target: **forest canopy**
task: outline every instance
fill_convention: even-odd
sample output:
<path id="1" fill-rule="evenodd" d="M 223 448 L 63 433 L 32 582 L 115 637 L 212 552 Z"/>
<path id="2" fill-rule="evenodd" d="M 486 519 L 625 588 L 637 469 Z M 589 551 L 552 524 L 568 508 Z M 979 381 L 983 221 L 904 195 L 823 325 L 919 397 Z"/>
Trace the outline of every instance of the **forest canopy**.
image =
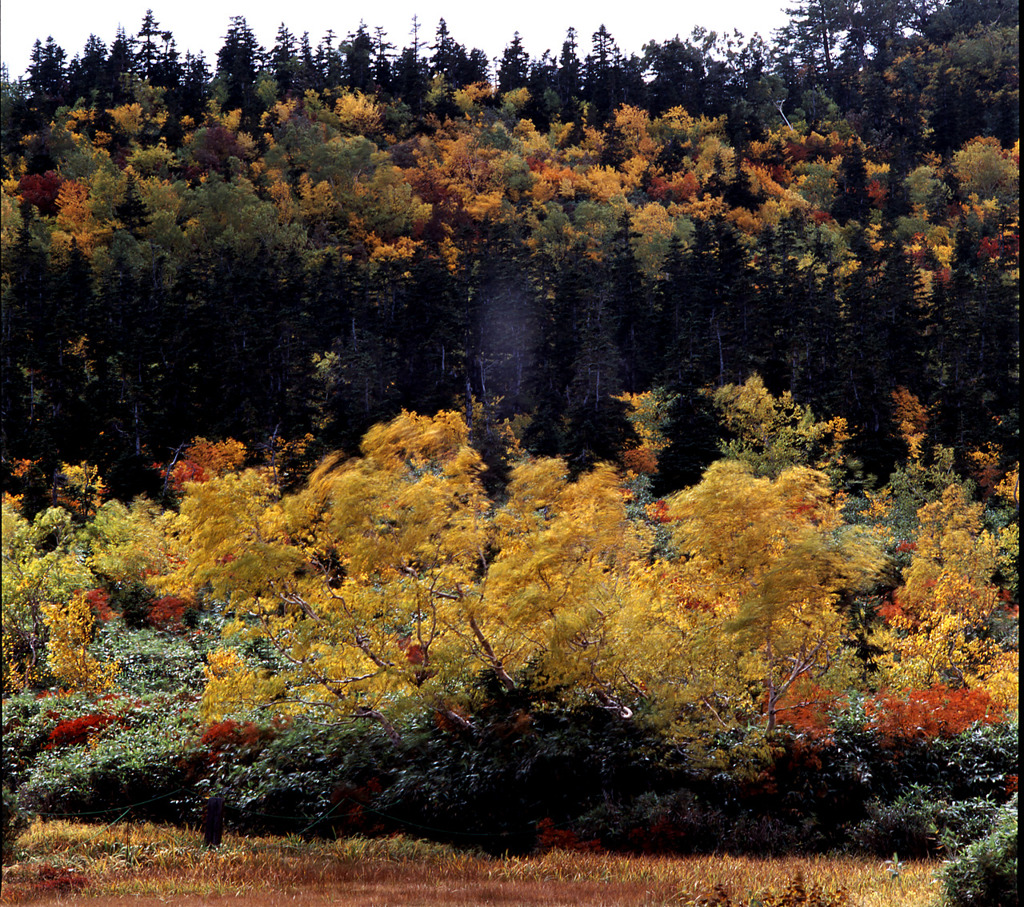
<path id="1" fill-rule="evenodd" d="M 845 423 L 851 465 L 884 481 L 905 454 L 891 395 L 906 390 L 927 413 L 927 443 L 949 447 L 961 472 L 1009 469 L 1018 432 L 1018 30 L 1015 4 L 830 2 L 797 4 L 773 41 L 697 31 L 626 53 L 603 27 L 586 42 L 571 29 L 558 57 L 529 58 L 517 35 L 492 68 L 439 23 L 432 44 L 424 35 L 400 51 L 363 24 L 345 39 L 297 37 L 283 24 L 269 50 L 237 16 L 215 56 L 184 55 L 150 12 L 133 35 L 120 30 L 110 46 L 94 36 L 74 56 L 51 41 L 36 43 L 27 75 L 2 84 L 3 404 L 2 462 L 4 487 L 53 501 L 62 463 L 95 463 L 116 497 L 167 492 L 159 473 L 195 438 L 236 438 L 252 450 L 305 449 L 307 466 L 332 449 L 354 450 L 366 429 L 401 412 L 461 408 L 475 444 L 488 459 L 496 424 L 508 420 L 527 452 L 565 457 L 577 469 L 605 460 L 622 463 L 639 446 L 623 395 L 661 395 L 666 443 L 655 474 L 658 491 L 672 491 L 698 479 L 724 441 L 703 390 L 760 377 L 771 392 Z"/>

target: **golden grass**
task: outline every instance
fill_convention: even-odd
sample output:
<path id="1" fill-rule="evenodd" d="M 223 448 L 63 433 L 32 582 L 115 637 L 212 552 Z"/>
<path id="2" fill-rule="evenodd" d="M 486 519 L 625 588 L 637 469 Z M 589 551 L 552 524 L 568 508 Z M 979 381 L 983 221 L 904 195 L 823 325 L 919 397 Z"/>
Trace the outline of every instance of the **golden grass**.
<path id="1" fill-rule="evenodd" d="M 936 898 L 933 862 L 906 862 L 897 879 L 881 861 L 843 857 L 796 857 L 773 859 L 720 856 L 661 858 L 555 851 L 539 856 L 495 859 L 405 837 L 308 842 L 294 837 L 246 837 L 227 834 L 219 850 L 205 849 L 200 832 L 147 824 L 107 827 L 59 821 L 36 822 L 18 840 L 18 862 L 4 868 L 1 903 L 44 905 L 86 902 L 95 906 L 128 903 L 191 907 L 203 904 L 243 904 L 264 907 L 291 905 L 466 907 L 473 905 L 640 907 L 644 905 L 697 905 L 720 885 L 735 905 L 756 903 L 765 893 L 781 893 L 797 875 L 827 895 L 846 890 L 851 907 L 931 907 Z"/>

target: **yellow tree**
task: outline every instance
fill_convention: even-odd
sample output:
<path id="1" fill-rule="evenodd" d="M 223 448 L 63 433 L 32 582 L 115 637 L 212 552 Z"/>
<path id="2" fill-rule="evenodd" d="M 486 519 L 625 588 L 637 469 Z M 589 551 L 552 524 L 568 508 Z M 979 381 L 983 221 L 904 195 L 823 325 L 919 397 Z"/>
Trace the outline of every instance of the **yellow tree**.
<path id="1" fill-rule="evenodd" d="M 94 579 L 79 554 L 72 515 L 62 508 L 48 508 L 30 521 L 4 502 L 2 524 L 2 609 L 0 613 L 2 628 L 3 692 L 14 692 L 31 685 L 42 678 L 42 667 L 47 655 L 46 643 L 48 632 L 61 609 L 68 606 L 77 590 L 90 587 Z"/>
<path id="2" fill-rule="evenodd" d="M 816 421 L 810 409 L 798 403 L 788 391 L 777 398 L 769 392 L 760 376 L 754 375 L 742 385 L 727 384 L 713 392 L 714 404 L 725 427 L 735 436 L 723 449 L 724 454 L 747 463 L 756 474 L 775 477 L 788 466 L 811 466 L 824 470 L 833 476 L 842 470 L 844 456 L 842 447 L 849 438 L 845 419 L 839 417 L 826 421 Z"/>
<path id="3" fill-rule="evenodd" d="M 301 493 L 281 498 L 264 473 L 253 470 L 187 486 L 178 530 L 188 562 L 169 580 L 178 587 L 208 585 L 238 619 L 233 629 L 268 640 L 287 667 L 273 675 L 251 671 L 237 655 L 224 651 L 211 658 L 206 702 L 211 715 L 240 704 L 274 703 L 276 709 L 319 708 L 378 720 L 394 740 L 398 737 L 389 717 L 410 703 L 425 705 L 460 723 L 467 723 L 461 708 L 473 698 L 477 674 L 490 671 L 508 689 L 528 666 L 554 686 L 584 689 L 622 716 L 631 713 L 600 653 L 608 651 L 607 622 L 615 606 L 614 575 L 629 529 L 617 475 L 603 467 L 571 483 L 565 463 L 554 460 L 527 462 L 514 468 L 506 502 L 496 509 L 486 496 L 479 478 L 484 467 L 459 413 L 440 413 L 432 418 L 406 414 L 367 433 L 359 459 L 324 461 Z"/>
<path id="4" fill-rule="evenodd" d="M 983 504 L 971 502 L 961 484 L 950 484 L 939 500 L 922 506 L 917 513 L 920 526 L 902 587 L 896 591 L 894 606 L 886 611 L 886 625 L 876 633 L 873 642 L 885 650 L 880 662 L 892 683 L 902 689 L 924 688 L 936 684 L 956 686 L 975 685 L 998 665 L 1000 652 L 986 632 L 986 624 L 1000 604 L 997 587 L 991 582 L 999 560 L 999 545 L 993 534 L 982 528 Z"/>
<path id="5" fill-rule="evenodd" d="M 555 458 L 524 462 L 513 470 L 506 503 L 495 513 L 492 545 L 497 551 L 474 595 L 467 598 L 458 631 L 474 658 L 493 669 L 507 689 L 515 686 L 510 671 L 533 664 L 542 683 L 596 697 L 603 705 L 625 718 L 633 713 L 625 701 L 631 692 L 622 684 L 627 677 L 616 662 L 613 628 L 621 605 L 621 582 L 637 549 L 625 509 L 625 499 L 619 476 L 610 466 L 600 466 L 570 483 L 566 463 Z"/>
<path id="6" fill-rule="evenodd" d="M 102 662 L 89 652 L 88 647 L 93 638 L 95 615 L 81 590 L 76 590 L 67 601 L 47 601 L 42 604 L 42 611 L 49 633 L 47 643 L 47 660 L 52 674 L 63 690 L 90 693 L 100 693 L 112 687 L 120 666 L 118 662 Z"/>
<path id="7" fill-rule="evenodd" d="M 862 532 L 844 525 L 825 473 L 804 467 L 785 468 L 775 479 L 756 476 L 747 464 L 725 459 L 712 465 L 698 485 L 675 496 L 669 504 L 673 535 L 687 568 L 689 595 L 710 603 L 721 623 L 718 636 L 705 637 L 714 646 L 713 660 L 729 688 L 735 689 L 735 671 L 761 698 L 769 734 L 775 728 L 782 698 L 800 677 L 821 677 L 838 668 L 843 659 L 846 637 L 841 606 L 842 596 L 871 581 L 882 560 L 877 548 Z"/>

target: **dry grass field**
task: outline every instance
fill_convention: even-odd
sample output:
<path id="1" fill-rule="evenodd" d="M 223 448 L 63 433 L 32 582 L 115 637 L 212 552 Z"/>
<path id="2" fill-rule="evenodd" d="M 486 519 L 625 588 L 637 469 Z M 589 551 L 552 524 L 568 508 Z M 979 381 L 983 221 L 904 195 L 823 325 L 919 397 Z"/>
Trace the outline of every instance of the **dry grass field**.
<path id="1" fill-rule="evenodd" d="M 52 905 L 82 902 L 92 905 L 251 905 L 257 907 L 332 905 L 339 907 L 468 907 L 474 905 L 637 907 L 648 905 L 815 907 L 928 907 L 936 902 L 935 863 L 909 862 L 894 867 L 877 860 L 821 857 L 770 859 L 718 856 L 667 858 L 555 851 L 531 857 L 492 858 L 405 838 L 306 841 L 296 838 L 226 836 L 220 849 L 205 849 L 200 832 L 146 824 L 104 826 L 52 821 L 35 823 L 19 838 L 15 861 L 3 868 L 2 904 Z"/>

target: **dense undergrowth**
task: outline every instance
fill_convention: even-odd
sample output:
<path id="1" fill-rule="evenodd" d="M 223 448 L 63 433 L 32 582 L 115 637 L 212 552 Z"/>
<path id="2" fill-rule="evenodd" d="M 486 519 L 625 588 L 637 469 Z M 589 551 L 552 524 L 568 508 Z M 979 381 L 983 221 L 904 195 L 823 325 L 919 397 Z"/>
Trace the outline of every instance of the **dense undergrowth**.
<path id="1" fill-rule="evenodd" d="M 947 738 L 887 742 L 849 721 L 826 736 L 780 735 L 770 743 L 769 754 L 719 765 L 641 726 L 627 724 L 599 709 L 568 710 L 543 702 L 491 700 L 475 733 L 441 726 L 431 717 L 410 717 L 397 748 L 375 725 L 323 724 L 301 719 L 271 723 L 230 719 L 210 724 L 201 721 L 195 695 L 182 691 L 108 695 L 102 698 L 23 695 L 4 700 L 5 783 L 18 789 L 20 808 L 44 817 L 145 820 L 183 824 L 200 823 L 207 796 L 225 796 L 228 826 L 239 831 L 315 836 L 409 834 L 500 853 L 550 848 L 686 854 L 715 852 L 769 854 L 841 851 L 912 857 L 953 856 L 986 834 L 1016 789 L 1016 723 L 977 726 Z"/>

